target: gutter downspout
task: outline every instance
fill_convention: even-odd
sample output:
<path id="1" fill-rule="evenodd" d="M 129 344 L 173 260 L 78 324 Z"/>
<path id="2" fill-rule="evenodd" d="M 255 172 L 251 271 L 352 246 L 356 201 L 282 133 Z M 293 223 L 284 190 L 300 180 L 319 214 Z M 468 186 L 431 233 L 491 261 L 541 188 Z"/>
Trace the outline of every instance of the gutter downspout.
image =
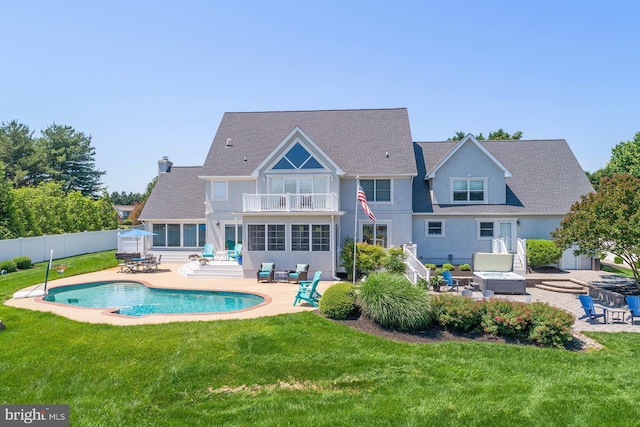
<path id="1" fill-rule="evenodd" d="M 337 281 L 343 280 L 336 276 L 336 247 L 335 240 L 332 245 L 332 278 Z M 335 215 L 331 215 L 331 237 L 334 241 L 335 239 Z"/>

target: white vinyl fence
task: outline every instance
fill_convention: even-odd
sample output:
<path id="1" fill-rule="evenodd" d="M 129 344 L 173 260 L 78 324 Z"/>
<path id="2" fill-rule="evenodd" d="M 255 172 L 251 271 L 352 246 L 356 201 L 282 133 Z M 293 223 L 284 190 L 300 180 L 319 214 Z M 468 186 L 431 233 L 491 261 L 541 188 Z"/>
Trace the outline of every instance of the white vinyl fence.
<path id="1" fill-rule="evenodd" d="M 73 233 L 57 235 L 52 235 L 4 240 L 0 240 L 0 261 L 14 258 L 18 256 L 28 256 L 34 263 L 48 260 L 52 249 L 54 259 L 58 259 L 83 254 L 116 249 L 118 244 L 118 234 L 119 230 L 107 230 L 105 231 L 87 231 L 79 233 Z"/>

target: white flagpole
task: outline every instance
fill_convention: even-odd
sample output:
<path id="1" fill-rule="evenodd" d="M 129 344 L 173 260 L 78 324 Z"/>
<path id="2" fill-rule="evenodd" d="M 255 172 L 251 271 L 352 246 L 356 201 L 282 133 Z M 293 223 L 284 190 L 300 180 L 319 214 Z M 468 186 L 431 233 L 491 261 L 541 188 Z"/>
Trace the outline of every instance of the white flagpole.
<path id="1" fill-rule="evenodd" d="M 354 242 L 353 259 L 353 263 L 352 282 L 355 287 L 355 283 L 356 277 L 355 278 L 356 269 L 356 257 L 357 235 L 357 228 L 358 206 L 358 200 L 359 180 L 359 176 L 356 176 L 355 186 L 356 198 L 355 196 L 354 225 L 354 237 L 353 244 Z"/>

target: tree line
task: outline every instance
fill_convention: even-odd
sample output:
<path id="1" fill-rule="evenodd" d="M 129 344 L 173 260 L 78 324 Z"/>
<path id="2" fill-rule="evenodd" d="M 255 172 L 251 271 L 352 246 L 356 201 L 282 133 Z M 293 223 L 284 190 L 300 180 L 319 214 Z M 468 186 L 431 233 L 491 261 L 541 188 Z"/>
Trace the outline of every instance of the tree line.
<path id="1" fill-rule="evenodd" d="M 42 130 L 37 137 L 26 125 L 14 120 L 0 125 L 0 239 L 23 237 L 118 228 L 117 215 L 108 194 L 102 188 L 101 177 L 106 173 L 97 169 L 95 165 L 95 149 L 91 144 L 91 136 L 78 131 L 70 126 L 53 124 Z"/>

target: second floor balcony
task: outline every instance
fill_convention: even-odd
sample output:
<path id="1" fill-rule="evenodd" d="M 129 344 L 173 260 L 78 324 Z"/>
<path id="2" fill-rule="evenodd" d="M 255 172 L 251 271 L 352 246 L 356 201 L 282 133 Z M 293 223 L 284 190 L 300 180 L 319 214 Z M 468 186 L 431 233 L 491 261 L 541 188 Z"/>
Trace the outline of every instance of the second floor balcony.
<path id="1" fill-rule="evenodd" d="M 245 194 L 243 196 L 243 212 L 317 212 L 338 211 L 338 195 L 334 193 L 306 194 Z"/>

